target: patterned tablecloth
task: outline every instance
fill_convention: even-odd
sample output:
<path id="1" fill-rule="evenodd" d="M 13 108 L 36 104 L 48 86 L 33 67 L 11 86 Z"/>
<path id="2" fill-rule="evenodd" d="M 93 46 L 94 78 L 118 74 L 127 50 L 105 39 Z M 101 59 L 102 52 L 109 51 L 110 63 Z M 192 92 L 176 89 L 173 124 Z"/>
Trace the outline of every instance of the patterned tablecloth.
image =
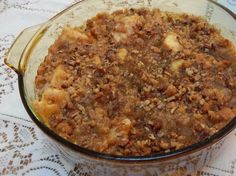
<path id="1" fill-rule="evenodd" d="M 45 21 L 66 7 L 76 2 L 76 0 L 0 0 L 0 175 L 55 175 L 59 176 L 66 175 L 75 175 L 72 173 L 80 173 L 77 175 L 85 175 L 86 165 L 79 165 L 60 153 L 59 149 L 49 141 L 48 141 L 46 136 L 36 127 L 27 114 L 21 102 L 19 94 L 16 74 L 3 63 L 3 56 L 6 51 L 19 33 L 25 28 Z M 236 129 L 225 142 L 225 151 L 217 156 L 215 160 L 198 172 L 199 175 L 210 176 L 236 176 Z M 235 12 L 236 12 L 236 0 L 217 0 Z"/>

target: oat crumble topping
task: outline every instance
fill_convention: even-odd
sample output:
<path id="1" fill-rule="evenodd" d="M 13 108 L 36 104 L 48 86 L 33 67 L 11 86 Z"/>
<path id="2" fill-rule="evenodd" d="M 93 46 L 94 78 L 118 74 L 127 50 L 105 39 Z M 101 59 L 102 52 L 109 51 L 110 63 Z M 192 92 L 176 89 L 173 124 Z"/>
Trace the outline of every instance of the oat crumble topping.
<path id="1" fill-rule="evenodd" d="M 50 48 L 47 56 L 38 69 L 35 83 L 38 94 L 38 99 L 34 101 L 34 108 L 48 126 L 61 136 L 81 146 L 97 151 L 116 155 L 131 156 L 141 156 L 161 152 L 166 152 L 182 148 L 195 143 L 217 132 L 236 116 L 236 52 L 232 43 L 221 36 L 219 31 L 200 17 L 184 14 L 177 14 L 162 12 L 157 9 L 150 10 L 146 9 L 127 9 L 113 12 L 112 14 L 102 13 L 87 21 L 85 28 L 75 27 L 65 27 L 60 36 Z"/>

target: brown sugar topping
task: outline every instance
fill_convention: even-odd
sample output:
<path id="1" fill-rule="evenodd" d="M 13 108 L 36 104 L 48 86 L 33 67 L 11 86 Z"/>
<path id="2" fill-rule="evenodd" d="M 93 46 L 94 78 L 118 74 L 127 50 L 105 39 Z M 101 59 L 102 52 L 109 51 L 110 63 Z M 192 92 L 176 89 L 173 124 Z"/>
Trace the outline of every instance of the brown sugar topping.
<path id="1" fill-rule="evenodd" d="M 177 14 L 162 12 L 157 9 L 150 10 L 146 9 L 127 9 L 114 12 L 113 14 L 102 13 L 89 20 L 84 28 L 78 28 L 66 27 L 50 49 L 44 61 L 39 67 L 35 82 L 38 95 L 38 99 L 34 101 L 34 108 L 48 126 L 64 138 L 83 147 L 100 152 L 117 155 L 130 156 L 141 156 L 161 152 L 173 151 L 193 144 L 213 134 L 219 130 L 235 117 L 236 113 L 236 53 L 235 48 L 231 42 L 221 36 L 219 31 L 200 17 L 184 14 Z"/>

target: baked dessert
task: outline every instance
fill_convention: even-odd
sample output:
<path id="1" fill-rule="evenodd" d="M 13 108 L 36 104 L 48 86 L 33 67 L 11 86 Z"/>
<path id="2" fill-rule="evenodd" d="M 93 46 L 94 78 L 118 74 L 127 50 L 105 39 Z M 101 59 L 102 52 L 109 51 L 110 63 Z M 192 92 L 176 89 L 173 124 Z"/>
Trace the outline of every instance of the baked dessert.
<path id="1" fill-rule="evenodd" d="M 48 55 L 38 69 L 35 84 L 38 96 L 33 103 L 33 107 L 45 124 L 61 136 L 78 145 L 95 151 L 116 155 L 129 156 L 140 156 L 163 152 L 167 152 L 180 149 L 198 142 L 212 135 L 218 131 L 236 116 L 236 53 L 234 45 L 228 40 L 223 37 L 217 29 L 202 18 L 191 15 L 162 12 L 158 9 L 142 9 L 127 9 L 116 11 L 111 14 L 101 13 L 91 19 L 87 20 L 86 25 L 79 27 L 65 27 L 55 43 L 49 48 Z"/>

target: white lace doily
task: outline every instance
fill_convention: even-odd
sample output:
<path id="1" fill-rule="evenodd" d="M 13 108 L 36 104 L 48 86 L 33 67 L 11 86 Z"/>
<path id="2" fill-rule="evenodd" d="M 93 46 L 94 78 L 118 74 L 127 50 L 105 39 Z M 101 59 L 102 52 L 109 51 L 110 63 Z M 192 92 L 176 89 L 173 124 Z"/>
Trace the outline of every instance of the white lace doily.
<path id="1" fill-rule="evenodd" d="M 54 176 L 75 175 L 84 175 L 89 174 L 85 165 L 81 164 L 77 164 L 62 154 L 57 147 L 47 140 L 47 138 L 33 123 L 23 107 L 18 90 L 17 78 L 16 74 L 3 63 L 3 55 L 20 32 L 25 28 L 45 21 L 66 7 L 76 2 L 76 0 L 0 0 L 0 175 L 50 175 Z M 225 142 L 225 151 L 217 156 L 217 159 L 213 161 L 198 172 L 199 175 L 210 176 L 236 176 L 236 129 Z M 217 0 L 221 3 L 236 13 L 236 0 Z"/>

